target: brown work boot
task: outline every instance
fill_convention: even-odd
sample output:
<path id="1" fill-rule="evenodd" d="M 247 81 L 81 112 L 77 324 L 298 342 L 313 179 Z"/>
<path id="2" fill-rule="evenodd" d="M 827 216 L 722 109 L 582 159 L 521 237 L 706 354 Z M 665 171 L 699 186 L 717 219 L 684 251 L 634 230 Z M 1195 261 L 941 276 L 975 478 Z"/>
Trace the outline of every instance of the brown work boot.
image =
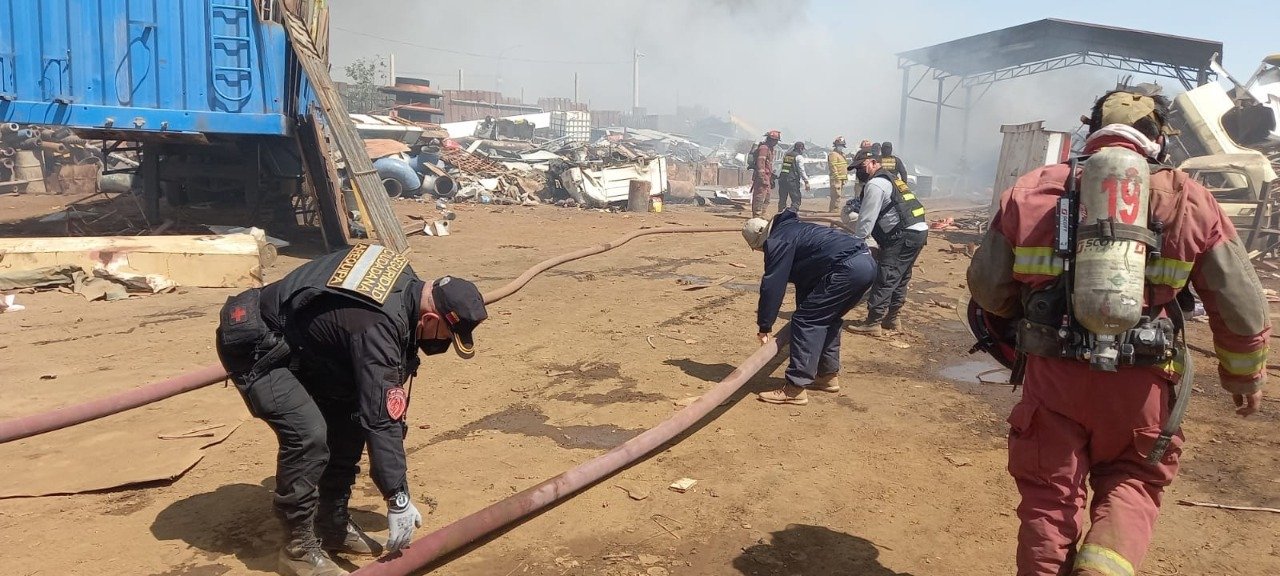
<path id="1" fill-rule="evenodd" d="M 818 375 L 814 382 L 806 388 L 817 391 L 835 393 L 841 390 L 838 380 L 838 372 L 824 375 Z"/>
<path id="2" fill-rule="evenodd" d="M 782 387 L 776 390 L 759 393 L 758 396 L 759 400 L 767 403 L 776 404 L 805 405 L 809 402 L 805 388 L 788 383 L 784 383 Z"/>
<path id="3" fill-rule="evenodd" d="M 895 317 L 891 319 L 887 318 L 880 323 L 881 327 L 886 331 L 895 331 L 899 330 L 900 326 L 898 321 Z"/>
<path id="4" fill-rule="evenodd" d="M 849 331 L 874 337 L 879 337 L 883 336 L 884 330 L 878 321 L 873 322 L 864 322 L 850 323 L 845 327 Z"/>
<path id="5" fill-rule="evenodd" d="M 357 525 L 352 521 L 348 521 L 345 533 L 327 533 L 320 539 L 323 550 L 332 554 L 340 554 L 370 556 L 376 557 L 381 555 L 385 549 L 385 540 L 379 537 L 368 535 Z"/>
<path id="6" fill-rule="evenodd" d="M 280 552 L 278 559 L 278 573 L 287 576 L 345 576 L 350 574 L 338 566 L 320 546 L 314 535 L 313 531 L 307 529 L 304 534 L 297 532 Z"/>

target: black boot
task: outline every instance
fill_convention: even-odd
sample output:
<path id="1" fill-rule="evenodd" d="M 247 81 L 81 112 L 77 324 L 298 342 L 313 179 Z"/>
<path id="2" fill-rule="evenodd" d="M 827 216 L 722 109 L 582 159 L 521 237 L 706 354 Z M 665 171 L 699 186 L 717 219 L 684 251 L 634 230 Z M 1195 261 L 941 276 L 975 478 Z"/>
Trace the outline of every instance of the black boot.
<path id="1" fill-rule="evenodd" d="M 278 558 L 278 573 L 287 576 L 344 576 L 350 574 L 335 563 L 321 547 L 312 524 L 312 519 L 308 518 L 304 521 L 288 527 L 289 533 L 289 540 L 282 549 Z"/>
<path id="2" fill-rule="evenodd" d="M 323 550 L 331 553 L 380 557 L 385 548 L 385 541 L 364 533 L 362 529 L 351 520 L 345 497 L 336 502 L 329 503 L 321 502 L 318 506 L 316 522 L 316 534 L 320 539 Z"/>

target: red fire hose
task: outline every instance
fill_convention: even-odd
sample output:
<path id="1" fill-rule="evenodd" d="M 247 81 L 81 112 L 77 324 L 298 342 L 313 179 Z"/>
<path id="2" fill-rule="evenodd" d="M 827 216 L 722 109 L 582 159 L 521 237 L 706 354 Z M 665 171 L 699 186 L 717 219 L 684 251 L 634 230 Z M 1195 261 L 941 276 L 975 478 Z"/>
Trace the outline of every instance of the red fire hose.
<path id="1" fill-rule="evenodd" d="M 227 374 L 220 364 L 214 364 L 178 375 L 174 377 L 110 396 L 75 405 L 59 408 L 46 412 L 12 419 L 0 422 L 0 444 L 72 426 L 135 408 L 179 394 L 207 386 L 227 379 Z"/>
<path id="2" fill-rule="evenodd" d="M 79 424 L 145 405 L 225 380 L 227 375 L 220 365 L 215 364 L 185 373 L 175 377 L 103 398 L 38 414 L 16 418 L 0 422 L 0 444 Z M 665 227 L 637 231 L 612 241 L 545 260 L 524 272 L 521 276 L 497 290 L 485 295 L 485 303 L 491 303 L 506 297 L 518 290 L 543 271 L 567 262 L 613 249 L 641 236 L 656 234 L 720 232 L 739 231 L 739 227 L 709 227 L 705 228 Z"/>
<path id="3" fill-rule="evenodd" d="M 730 374 L 692 404 L 665 421 L 605 453 L 561 474 L 460 519 L 420 538 L 396 555 L 383 558 L 352 573 L 361 576 L 401 576 L 409 574 L 497 529 L 537 511 L 560 499 L 565 498 L 611 474 L 667 442 L 690 427 L 727 399 L 768 363 L 779 351 L 778 342 L 789 338 L 789 322 Z"/>
<path id="4" fill-rule="evenodd" d="M 729 375 L 696 401 L 667 420 L 615 448 L 572 469 L 447 525 L 416 540 L 399 554 L 381 559 L 354 572 L 358 575 L 407 575 L 501 527 L 527 516 L 600 480 L 666 443 L 703 418 L 733 394 L 768 363 L 779 351 L 779 341 L 790 337 L 788 323 Z M 134 408 L 223 380 L 227 377 L 220 365 L 213 365 L 130 391 L 82 404 L 0 423 L 0 444 L 85 422 Z M 613 241 L 562 255 L 540 262 L 506 285 L 485 295 L 486 303 L 496 302 L 514 293 L 543 271 L 567 262 L 613 249 L 641 236 L 656 234 L 740 231 L 738 227 L 660 228 L 637 231 Z"/>

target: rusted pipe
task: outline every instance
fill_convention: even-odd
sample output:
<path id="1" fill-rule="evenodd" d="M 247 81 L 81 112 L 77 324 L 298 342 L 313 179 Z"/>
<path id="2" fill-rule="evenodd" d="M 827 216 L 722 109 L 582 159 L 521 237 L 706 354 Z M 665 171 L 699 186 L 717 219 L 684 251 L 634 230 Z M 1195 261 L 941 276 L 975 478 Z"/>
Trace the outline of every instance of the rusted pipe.
<path id="1" fill-rule="evenodd" d="M 59 143 L 40 141 L 39 144 L 40 147 L 47 151 L 58 153 L 66 153 L 66 146 Z"/>
<path id="2" fill-rule="evenodd" d="M 694 402 L 663 422 L 605 453 L 563 473 L 460 519 L 414 541 L 398 555 L 386 557 L 352 572 L 353 576 L 405 576 L 503 526 L 529 515 L 610 475 L 669 441 L 703 418 L 740 388 L 779 352 L 779 342 L 789 338 L 789 322 L 724 379 Z"/>
<path id="3" fill-rule="evenodd" d="M 56 409 L 47 412 L 0 422 L 0 444 L 56 430 L 114 414 L 154 402 L 185 392 L 197 389 L 223 380 L 228 376 L 220 365 L 215 364 L 144 386 L 88 402 Z"/>
<path id="4" fill-rule="evenodd" d="M 19 129 L 19 125 L 15 123 L 0 123 L 0 134 L 8 134 L 17 132 Z"/>
<path id="5" fill-rule="evenodd" d="M 151 403 L 224 380 L 227 376 L 220 365 L 212 365 L 165 380 L 107 397 L 42 413 L 0 422 L 0 444 L 79 424 Z M 541 261 L 507 285 L 485 295 L 485 303 L 493 303 L 514 293 L 543 271 L 572 260 L 603 252 L 622 245 L 637 237 L 651 234 L 738 231 L 737 227 L 691 228 L 668 227 L 637 231 L 610 242 Z"/>

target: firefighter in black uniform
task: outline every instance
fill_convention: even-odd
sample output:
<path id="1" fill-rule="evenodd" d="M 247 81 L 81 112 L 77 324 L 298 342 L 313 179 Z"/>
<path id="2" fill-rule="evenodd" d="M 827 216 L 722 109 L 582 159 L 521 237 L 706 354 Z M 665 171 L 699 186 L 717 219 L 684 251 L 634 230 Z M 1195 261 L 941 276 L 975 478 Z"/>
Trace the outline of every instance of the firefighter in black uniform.
<path id="1" fill-rule="evenodd" d="M 410 386 L 419 365 L 418 350 L 430 355 L 446 352 L 452 344 L 457 353 L 468 358 L 474 354 L 473 329 L 488 317 L 482 297 L 472 282 L 446 276 L 428 284 L 418 278 L 403 255 L 378 245 L 360 245 L 308 262 L 279 281 L 229 298 L 221 312 L 216 344 L 220 359 L 254 416 L 266 421 L 278 438 L 279 446 L 274 504 L 289 534 L 278 563 L 281 574 L 324 576 L 347 574 L 330 559 L 329 552 L 380 555 L 384 546 L 352 524 L 347 507 L 362 451 L 368 446 L 373 481 L 388 503 L 389 552 L 406 546 L 422 519 L 409 497 L 404 446 Z"/>
<path id="2" fill-rule="evenodd" d="M 906 183 L 908 180 L 908 172 L 904 163 L 900 158 L 893 154 L 893 147 L 891 142 L 883 142 L 881 145 L 880 161 L 884 170 L 894 175 Z"/>
<path id="3" fill-rule="evenodd" d="M 810 190 L 809 179 L 803 163 L 805 147 L 804 141 L 797 141 L 793 146 L 783 157 L 781 170 L 777 179 L 779 190 L 779 200 L 778 211 L 781 212 L 789 207 L 794 211 L 799 211 L 802 201 L 801 186 L 806 191 Z"/>

